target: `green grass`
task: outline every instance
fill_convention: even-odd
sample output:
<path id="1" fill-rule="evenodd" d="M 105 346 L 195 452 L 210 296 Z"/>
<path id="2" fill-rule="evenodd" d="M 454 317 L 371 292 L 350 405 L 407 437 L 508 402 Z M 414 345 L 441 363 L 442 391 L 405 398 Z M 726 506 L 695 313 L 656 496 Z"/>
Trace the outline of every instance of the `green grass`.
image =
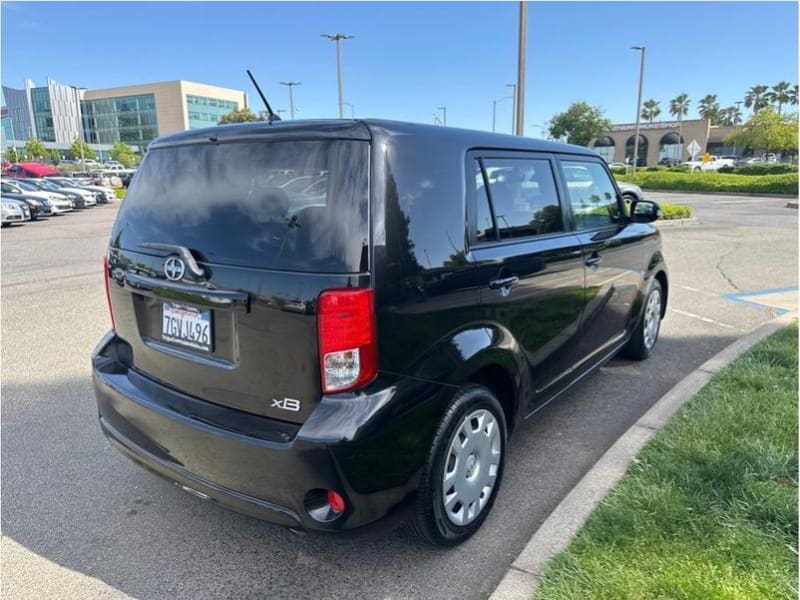
<path id="1" fill-rule="evenodd" d="M 693 210 L 691 206 L 687 205 L 681 205 L 664 203 L 659 205 L 662 212 L 661 220 L 670 220 L 687 218 L 691 218 L 693 215 Z"/>
<path id="2" fill-rule="evenodd" d="M 124 188 L 115 188 L 116 197 L 119 199 L 123 199 L 125 197 L 126 193 L 126 189 Z"/>
<path id="3" fill-rule="evenodd" d="M 797 599 L 797 470 L 797 331 L 796 324 L 762 342 L 713 379 L 642 451 L 621 483 L 598 508 L 568 549 L 557 556 L 548 568 L 536 597 L 541 600 L 654 598 L 675 599 Z"/>
<path id="4" fill-rule="evenodd" d="M 755 175 L 745 175 L 730 173 L 702 172 L 688 173 L 664 171 L 650 172 L 643 172 L 639 171 L 635 176 L 619 174 L 615 175 L 618 180 L 632 182 L 645 189 L 665 190 L 695 192 L 741 192 L 759 194 L 798 194 L 798 172 L 779 174 Z"/>

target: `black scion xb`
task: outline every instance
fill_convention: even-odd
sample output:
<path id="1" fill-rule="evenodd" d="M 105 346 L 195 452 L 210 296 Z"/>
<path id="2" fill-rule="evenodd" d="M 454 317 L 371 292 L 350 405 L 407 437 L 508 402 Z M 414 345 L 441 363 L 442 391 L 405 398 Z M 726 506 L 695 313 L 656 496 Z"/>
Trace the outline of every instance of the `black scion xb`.
<path id="1" fill-rule="evenodd" d="M 504 135 L 377 120 L 252 123 L 183 132 L 155 140 L 138 170 L 113 227 L 104 270 L 113 329 L 101 340 L 92 358 L 100 425 L 113 444 L 131 458 L 195 495 L 292 528 L 334 532 L 405 518 L 425 540 L 448 546 L 462 541 L 481 526 L 498 495 L 512 429 L 618 352 L 635 359 L 646 359 L 654 349 L 667 302 L 668 283 L 658 230 L 650 223 L 660 215 L 657 204 L 638 200 L 628 210 L 603 160 L 585 148 Z"/>

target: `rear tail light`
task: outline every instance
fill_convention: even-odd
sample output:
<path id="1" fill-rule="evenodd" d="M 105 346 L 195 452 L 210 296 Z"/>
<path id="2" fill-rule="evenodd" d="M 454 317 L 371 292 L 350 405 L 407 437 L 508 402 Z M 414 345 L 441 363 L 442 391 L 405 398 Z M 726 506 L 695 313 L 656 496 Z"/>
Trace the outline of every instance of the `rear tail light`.
<path id="1" fill-rule="evenodd" d="M 114 317 L 113 310 L 110 298 L 109 277 L 109 266 L 108 255 L 106 254 L 103 259 L 104 283 L 105 287 L 105 291 L 108 307 L 109 312 L 112 324 L 112 329 L 116 330 Z"/>
<path id="2" fill-rule="evenodd" d="M 319 297 L 318 306 L 318 323 L 320 364 L 323 393 L 348 391 L 362 386 L 370 382 L 377 375 L 377 344 L 374 311 L 374 295 L 372 289 L 346 289 L 325 290 Z"/>

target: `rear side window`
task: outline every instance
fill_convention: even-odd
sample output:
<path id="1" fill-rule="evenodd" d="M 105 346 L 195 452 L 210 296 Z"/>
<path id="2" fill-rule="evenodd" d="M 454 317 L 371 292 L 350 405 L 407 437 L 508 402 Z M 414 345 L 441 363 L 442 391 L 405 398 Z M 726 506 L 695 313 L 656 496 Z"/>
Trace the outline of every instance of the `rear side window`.
<path id="1" fill-rule="evenodd" d="M 362 272 L 368 270 L 368 191 L 369 145 L 365 142 L 337 140 L 199 144 L 151 149 L 142 163 L 123 203 L 112 236 L 112 243 L 129 250 L 142 251 L 138 244 L 145 242 L 170 243 L 187 247 L 208 262 L 253 267 L 310 272 L 345 273 Z"/>
<path id="2" fill-rule="evenodd" d="M 483 201 L 483 193 L 481 189 L 484 178 L 479 173 L 476 177 L 478 208 L 477 217 L 478 241 L 496 239 L 491 227 L 486 227 L 485 223 L 486 219 L 493 219 L 499 239 L 505 239 L 525 237 L 556 233 L 563 231 L 563 223 L 553 170 L 550 161 L 543 159 L 511 158 L 487 158 L 482 160 L 485 178 L 488 182 L 488 201 L 491 206 L 491 212 L 481 208 Z"/>
<path id="3" fill-rule="evenodd" d="M 616 190 L 608 174 L 601 164 L 587 161 L 573 161 L 561 160 L 563 170 L 576 229 L 583 230 L 607 227 L 619 224 L 622 218 Z"/>

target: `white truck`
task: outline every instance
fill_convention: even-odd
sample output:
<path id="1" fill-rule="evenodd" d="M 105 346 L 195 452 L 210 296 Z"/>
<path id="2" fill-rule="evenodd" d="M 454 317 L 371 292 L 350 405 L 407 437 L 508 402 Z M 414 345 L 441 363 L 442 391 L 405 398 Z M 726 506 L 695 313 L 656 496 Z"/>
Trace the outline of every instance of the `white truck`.
<path id="1" fill-rule="evenodd" d="M 683 163 L 685 165 L 689 167 L 690 171 L 716 171 L 725 166 L 735 167 L 735 160 L 731 158 L 723 158 L 712 154 L 709 161 L 704 161 L 704 157 L 700 154 L 692 159 Z"/>

